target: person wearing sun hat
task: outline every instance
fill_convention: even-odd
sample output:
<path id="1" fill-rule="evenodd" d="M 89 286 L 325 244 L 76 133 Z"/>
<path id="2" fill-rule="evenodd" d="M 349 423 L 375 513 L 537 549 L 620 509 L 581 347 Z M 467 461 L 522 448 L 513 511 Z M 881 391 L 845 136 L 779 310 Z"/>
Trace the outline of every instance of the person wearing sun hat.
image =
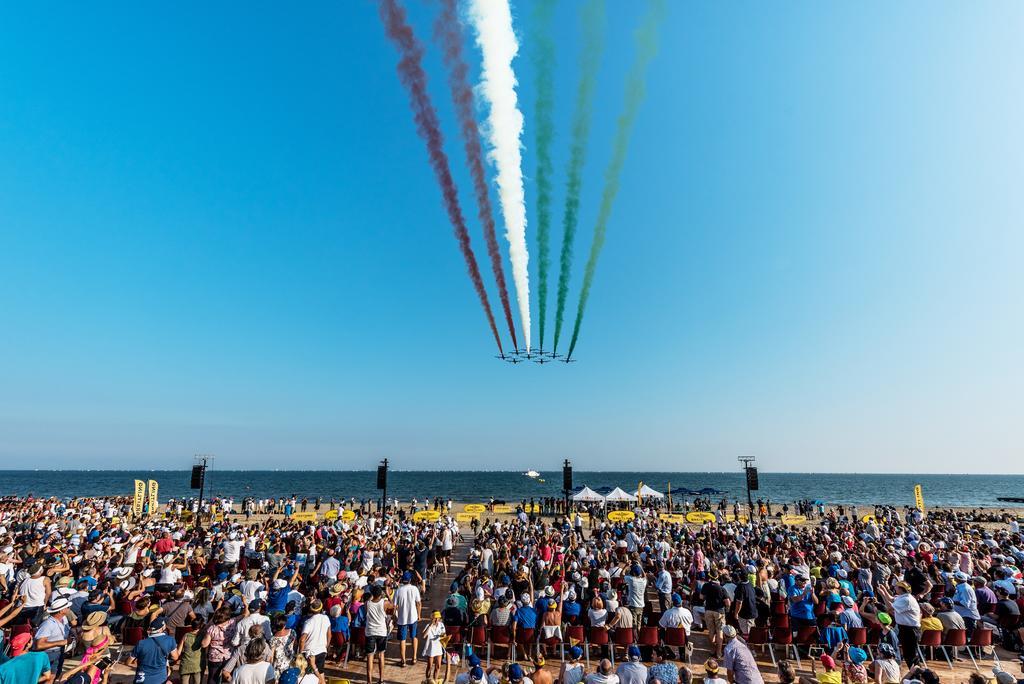
<path id="1" fill-rule="evenodd" d="M 582 647 L 578 645 L 571 645 L 566 651 L 567 660 L 563 660 L 558 679 L 559 684 L 579 684 L 583 679 L 585 675 L 585 669 L 583 663 L 581 662 L 584 655 L 584 651 Z"/>
<path id="2" fill-rule="evenodd" d="M 910 666 L 914 666 L 921 660 L 918 646 L 920 641 L 921 629 L 921 612 L 920 607 L 912 592 L 911 586 L 906 582 L 900 581 L 895 586 L 894 595 L 882 584 L 878 584 L 878 594 L 893 611 L 893 616 L 904 661 Z"/>
<path id="3" fill-rule="evenodd" d="M 703 684 L 728 684 L 727 680 L 721 676 L 721 673 L 718 661 L 714 658 L 708 658 L 704 664 L 705 675 L 703 679 Z"/>
<path id="4" fill-rule="evenodd" d="M 852 646 L 847 649 L 847 657 L 843 665 L 844 676 L 849 684 L 866 684 L 868 677 L 867 669 L 864 664 L 869 656 L 863 648 Z"/>
<path id="5" fill-rule="evenodd" d="M 71 635 L 74 624 L 70 601 L 66 597 L 56 596 L 46 608 L 47 616 L 40 624 L 34 635 L 36 650 L 45 652 L 50 660 L 51 671 L 59 673 L 63 664 L 65 647 L 71 642 Z"/>
<path id="6" fill-rule="evenodd" d="M 441 619 L 441 611 L 435 610 L 431 614 L 431 620 L 426 626 L 423 633 L 424 647 L 421 655 L 427 660 L 425 672 L 425 681 L 433 681 L 440 678 L 440 669 L 442 656 L 445 650 L 446 634 L 445 626 Z"/>

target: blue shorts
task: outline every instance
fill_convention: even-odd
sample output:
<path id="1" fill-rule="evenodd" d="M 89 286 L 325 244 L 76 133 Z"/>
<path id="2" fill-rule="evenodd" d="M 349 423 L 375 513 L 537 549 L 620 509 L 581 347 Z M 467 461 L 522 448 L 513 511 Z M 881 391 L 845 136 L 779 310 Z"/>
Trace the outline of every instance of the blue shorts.
<path id="1" fill-rule="evenodd" d="M 399 641 L 404 641 L 410 638 L 417 638 L 418 634 L 418 623 L 413 623 L 411 624 L 398 626 L 398 635 Z"/>

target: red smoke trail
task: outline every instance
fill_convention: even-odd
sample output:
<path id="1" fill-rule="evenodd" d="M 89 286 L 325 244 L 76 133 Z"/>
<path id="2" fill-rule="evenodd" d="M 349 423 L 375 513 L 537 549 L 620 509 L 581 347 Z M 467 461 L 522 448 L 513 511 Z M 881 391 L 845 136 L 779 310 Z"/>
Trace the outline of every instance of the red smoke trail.
<path id="1" fill-rule="evenodd" d="M 499 350 L 503 353 L 502 347 L 493 314 L 472 248 L 446 154 L 443 149 L 443 139 L 437 114 L 432 105 L 426 88 L 427 80 L 421 62 L 423 51 L 406 20 L 405 10 L 394 0 L 380 0 L 379 9 L 388 36 L 400 51 L 401 57 L 398 67 L 400 79 L 408 91 L 418 133 L 426 143 L 431 165 L 441 187 L 446 210 L 475 288 L 485 312 Z"/>
<path id="2" fill-rule="evenodd" d="M 499 295 L 514 346 L 518 346 L 502 264 L 502 260 L 496 233 L 484 168 L 482 148 L 473 109 L 473 93 L 467 79 L 468 69 L 462 55 L 462 36 L 457 16 L 457 0 L 442 0 L 443 9 L 435 25 L 435 36 L 442 41 L 445 63 L 449 71 L 448 80 L 459 121 L 468 163 L 472 176 L 478 207 L 478 217 L 481 221 L 494 275 L 497 282 Z"/>

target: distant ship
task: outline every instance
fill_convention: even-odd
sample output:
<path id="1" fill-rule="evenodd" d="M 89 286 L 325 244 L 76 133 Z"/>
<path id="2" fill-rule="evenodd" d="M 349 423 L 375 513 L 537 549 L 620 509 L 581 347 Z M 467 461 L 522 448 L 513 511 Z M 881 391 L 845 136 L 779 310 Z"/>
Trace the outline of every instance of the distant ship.
<path id="1" fill-rule="evenodd" d="M 525 476 L 532 478 L 538 478 L 540 474 L 540 473 L 536 471 L 531 469 L 524 473 Z"/>

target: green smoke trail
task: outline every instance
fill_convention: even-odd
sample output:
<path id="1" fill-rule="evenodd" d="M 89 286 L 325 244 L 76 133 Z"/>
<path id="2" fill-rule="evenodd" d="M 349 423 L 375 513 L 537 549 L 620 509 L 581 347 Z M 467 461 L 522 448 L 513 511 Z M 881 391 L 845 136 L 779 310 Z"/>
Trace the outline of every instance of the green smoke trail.
<path id="1" fill-rule="evenodd" d="M 548 271 L 550 263 L 550 208 L 552 191 L 551 187 L 553 171 L 551 159 L 551 145 L 554 134 L 553 114 L 554 89 L 553 76 L 555 56 L 555 48 L 550 29 L 551 21 L 556 0 L 542 0 L 537 4 L 534 14 L 534 28 L 531 44 L 535 46 L 532 54 L 533 62 L 537 72 L 537 97 L 534 113 L 536 124 L 535 142 L 537 158 L 537 233 L 539 260 L 538 275 L 539 330 L 540 348 L 544 346 L 548 285 Z"/>
<path id="2" fill-rule="evenodd" d="M 574 326 L 567 357 L 571 357 L 577 342 L 584 313 L 593 281 L 599 256 L 604 244 L 607 226 L 613 203 L 619 189 L 619 180 L 624 163 L 632 128 L 644 96 L 645 85 L 644 78 L 647 67 L 657 52 L 657 32 L 665 10 L 664 0 L 649 0 L 648 12 L 636 34 L 637 52 L 626 81 L 624 108 L 618 120 L 612 158 L 605 172 L 605 183 L 590 252 L 586 267 Z"/>
<path id="3" fill-rule="evenodd" d="M 592 99 L 604 43 L 604 0 L 588 0 L 581 13 L 583 41 L 580 57 L 580 81 L 578 86 L 568 172 L 566 204 L 563 219 L 563 240 L 560 257 L 560 266 L 553 349 L 557 349 L 562 327 L 568 290 L 582 181 L 582 172 L 592 110 Z"/>

